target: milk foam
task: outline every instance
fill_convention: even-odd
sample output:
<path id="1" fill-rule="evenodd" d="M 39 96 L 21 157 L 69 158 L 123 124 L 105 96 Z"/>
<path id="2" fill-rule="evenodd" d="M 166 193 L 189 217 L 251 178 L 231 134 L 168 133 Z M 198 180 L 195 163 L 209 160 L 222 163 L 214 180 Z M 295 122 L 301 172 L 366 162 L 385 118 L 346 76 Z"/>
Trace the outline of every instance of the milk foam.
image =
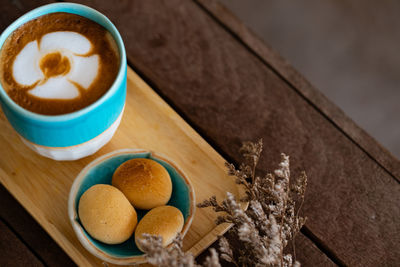
<path id="1" fill-rule="evenodd" d="M 77 97 L 81 94 L 76 86 L 77 85 L 87 90 L 98 75 L 100 59 L 99 55 L 83 56 L 91 51 L 92 45 L 88 39 L 79 33 L 67 31 L 59 31 L 46 34 L 39 40 L 32 41 L 25 46 L 15 58 L 12 68 L 14 80 L 21 85 L 26 86 L 30 86 L 34 85 L 32 89 L 27 92 L 37 97 L 45 99 L 72 99 Z M 68 59 L 70 68 L 68 72 L 63 74 L 49 77 L 45 77 L 45 75 L 40 67 L 40 62 L 46 55 L 57 52 Z"/>

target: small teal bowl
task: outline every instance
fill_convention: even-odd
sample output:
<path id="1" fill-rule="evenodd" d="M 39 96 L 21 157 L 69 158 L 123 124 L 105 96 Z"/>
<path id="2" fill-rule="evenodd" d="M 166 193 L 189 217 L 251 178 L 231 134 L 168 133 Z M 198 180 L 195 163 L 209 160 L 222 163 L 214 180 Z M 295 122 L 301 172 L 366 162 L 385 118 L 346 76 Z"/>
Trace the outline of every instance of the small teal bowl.
<path id="1" fill-rule="evenodd" d="M 127 265 L 145 263 L 146 260 L 143 254 L 137 247 L 133 235 L 124 243 L 115 245 L 109 245 L 94 239 L 86 232 L 79 219 L 78 208 L 80 198 L 84 192 L 92 186 L 98 184 L 111 184 L 112 176 L 117 167 L 126 161 L 135 158 L 148 158 L 156 161 L 166 168 L 171 178 L 173 187 L 171 198 L 167 205 L 173 206 L 179 209 L 182 213 L 184 217 L 184 225 L 180 235 L 185 236 L 193 220 L 195 208 L 195 198 L 194 191 L 189 179 L 184 174 L 174 163 L 162 156 L 153 152 L 135 149 L 123 149 L 109 153 L 98 158 L 86 166 L 80 173 L 75 180 L 70 191 L 68 205 L 69 218 L 73 228 L 81 244 L 92 254 L 101 259 L 110 263 L 121 265 Z M 138 222 L 148 211 L 146 210 L 136 210 L 138 215 Z"/>

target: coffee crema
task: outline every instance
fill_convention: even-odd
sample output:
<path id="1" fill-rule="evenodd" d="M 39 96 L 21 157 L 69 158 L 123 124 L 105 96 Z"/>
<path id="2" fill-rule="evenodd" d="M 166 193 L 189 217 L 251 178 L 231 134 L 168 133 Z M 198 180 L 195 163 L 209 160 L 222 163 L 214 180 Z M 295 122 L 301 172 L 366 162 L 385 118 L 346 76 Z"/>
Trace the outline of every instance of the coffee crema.
<path id="1" fill-rule="evenodd" d="M 59 12 L 41 16 L 24 24 L 14 31 L 6 40 L 0 52 L 0 81 L 3 87 L 12 100 L 22 107 L 36 113 L 48 115 L 58 115 L 73 112 L 90 105 L 106 93 L 113 83 L 118 73 L 119 65 L 119 55 L 117 45 L 109 32 L 102 26 L 84 17 L 68 13 Z"/>

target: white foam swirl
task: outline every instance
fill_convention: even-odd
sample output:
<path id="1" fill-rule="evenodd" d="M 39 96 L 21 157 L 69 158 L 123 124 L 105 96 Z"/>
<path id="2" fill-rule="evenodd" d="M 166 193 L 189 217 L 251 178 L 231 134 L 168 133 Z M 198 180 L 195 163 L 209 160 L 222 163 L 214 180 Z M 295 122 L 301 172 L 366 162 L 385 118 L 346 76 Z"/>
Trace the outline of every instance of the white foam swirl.
<path id="1" fill-rule="evenodd" d="M 39 66 L 40 55 L 37 41 L 34 41 L 27 44 L 16 57 L 13 64 L 13 76 L 15 81 L 23 86 L 27 86 L 31 85 L 44 78 L 44 76 Z"/>
<path id="2" fill-rule="evenodd" d="M 84 89 L 88 89 L 97 76 L 99 71 L 100 57 L 97 55 L 92 55 L 88 57 L 83 56 L 91 51 L 92 45 L 86 37 L 76 32 L 61 31 L 46 34 L 41 38 L 40 43 L 36 40 L 25 45 L 25 46 L 16 57 L 12 67 L 14 80 L 22 86 L 31 86 L 38 83 L 28 92 L 37 97 L 45 99 L 72 99 L 78 97 L 80 93 L 76 85 L 78 85 Z M 70 69 L 66 74 L 62 74 L 46 78 L 40 66 L 40 60 L 45 56 L 53 52 L 58 52 L 64 57 L 68 58 Z"/>
<path id="3" fill-rule="evenodd" d="M 86 54 L 90 51 L 92 46 L 90 42 L 87 38 L 80 34 L 75 32 L 67 31 L 57 31 L 59 32 L 54 32 L 46 34 L 41 38 L 40 43 L 40 49 L 42 53 L 50 52 L 56 50 L 64 49 L 68 51 L 77 55 L 82 55 Z"/>

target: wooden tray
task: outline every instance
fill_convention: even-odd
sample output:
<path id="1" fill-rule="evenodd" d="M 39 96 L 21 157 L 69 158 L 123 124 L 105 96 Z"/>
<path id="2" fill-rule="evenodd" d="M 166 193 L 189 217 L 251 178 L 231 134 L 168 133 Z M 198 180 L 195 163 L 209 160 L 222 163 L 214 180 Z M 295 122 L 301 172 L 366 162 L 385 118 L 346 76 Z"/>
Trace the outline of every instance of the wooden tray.
<path id="1" fill-rule="evenodd" d="M 0 116 L 0 181 L 42 226 L 78 265 L 100 265 L 101 261 L 93 256 L 82 247 L 75 235 L 67 217 L 67 201 L 70 188 L 74 179 L 84 166 L 99 156 L 117 149 L 126 148 L 141 148 L 161 152 L 179 165 L 192 181 L 195 191 L 196 201 L 199 202 L 215 194 L 219 200 L 223 198 L 228 190 L 239 197 L 241 189 L 237 187 L 232 177 L 227 176 L 223 158 L 206 142 L 132 70 L 128 67 L 127 98 L 125 112 L 120 126 L 112 140 L 96 154 L 78 161 L 70 162 L 58 162 L 39 156 L 24 145 L 10 125 L 1 111 Z M 226 224 L 217 226 L 213 223 L 217 215 L 210 209 L 196 209 L 193 223 L 184 240 L 184 249 L 189 250 L 196 256 L 205 249 L 230 227 Z"/>

